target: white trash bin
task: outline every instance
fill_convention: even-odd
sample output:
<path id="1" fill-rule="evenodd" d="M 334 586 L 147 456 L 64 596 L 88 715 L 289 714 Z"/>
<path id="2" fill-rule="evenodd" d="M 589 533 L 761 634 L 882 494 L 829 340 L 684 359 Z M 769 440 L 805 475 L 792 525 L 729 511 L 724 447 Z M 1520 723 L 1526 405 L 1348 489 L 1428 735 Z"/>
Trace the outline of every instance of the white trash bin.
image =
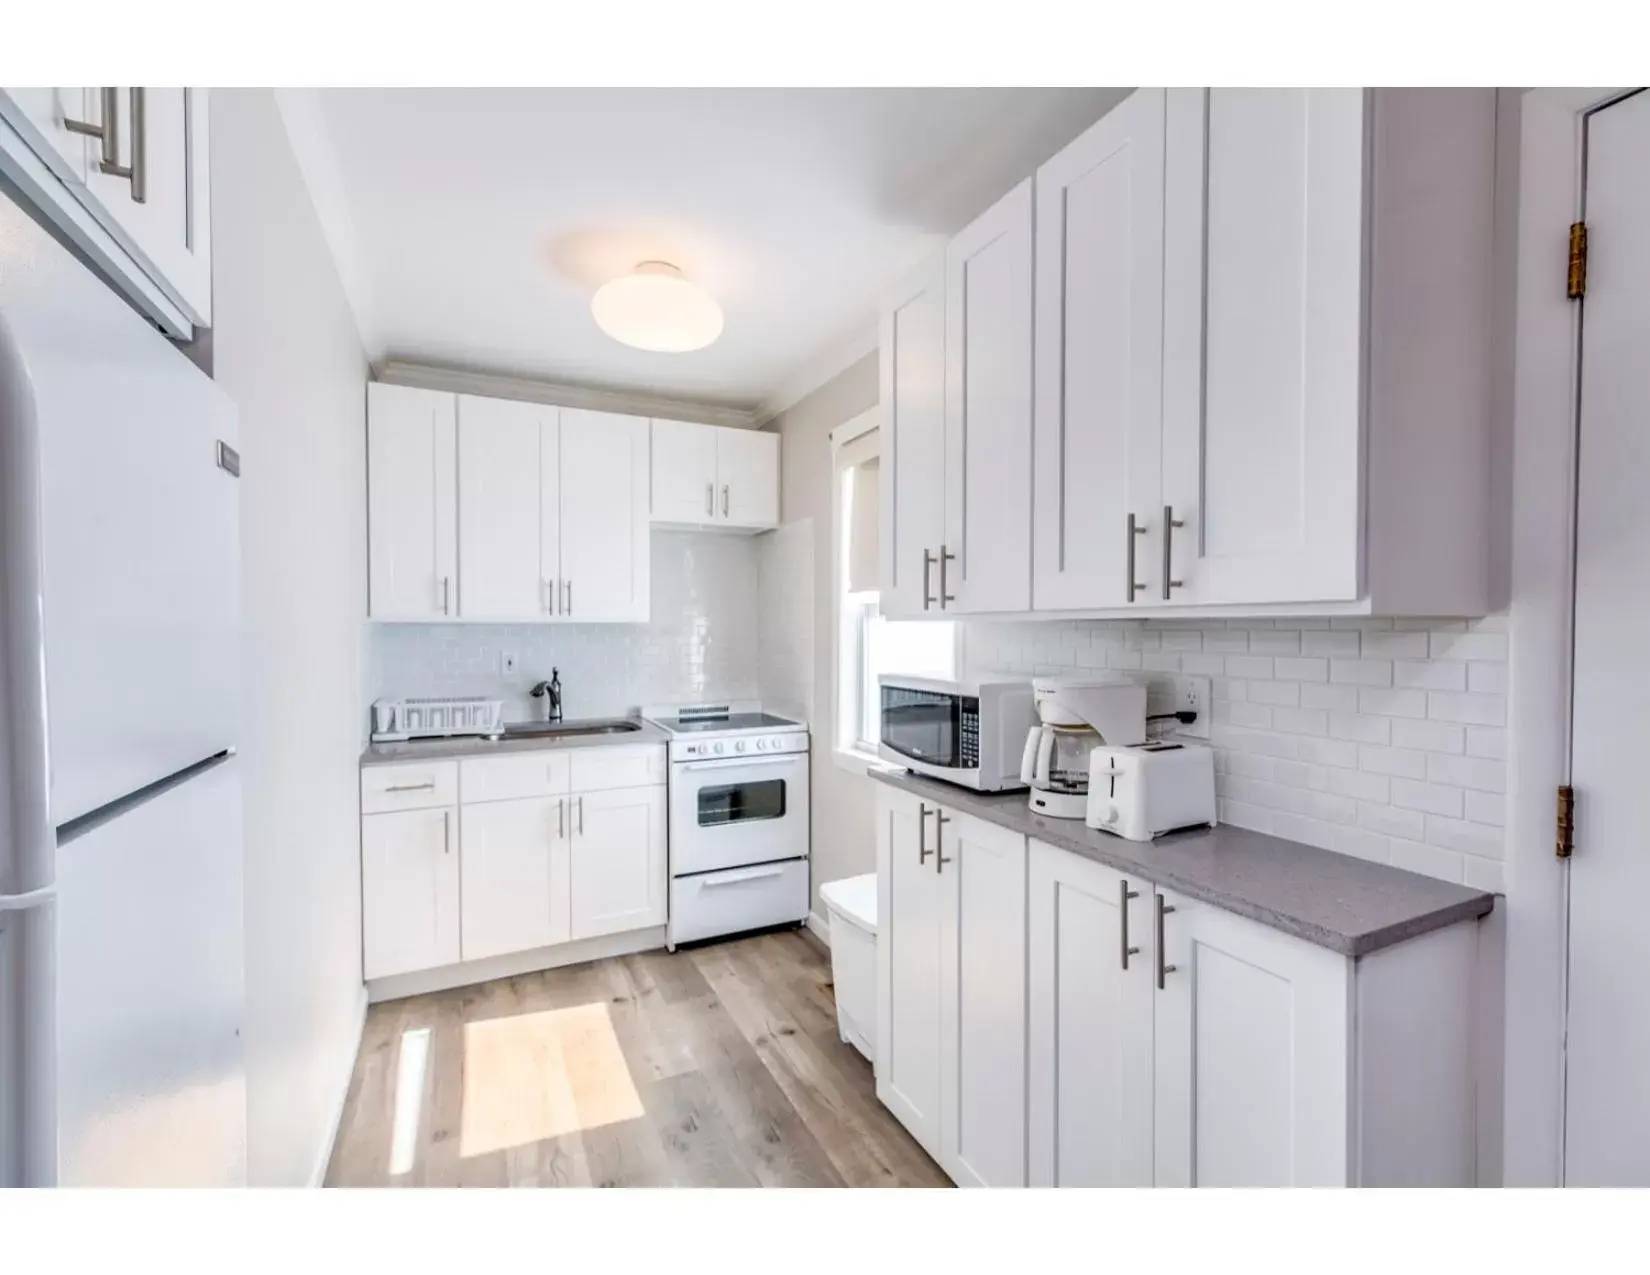
<path id="1" fill-rule="evenodd" d="M 839 1030 L 839 1036 L 874 1063 L 877 1014 L 877 878 L 875 872 L 822 884 L 821 892 L 829 917 L 830 944 Z"/>

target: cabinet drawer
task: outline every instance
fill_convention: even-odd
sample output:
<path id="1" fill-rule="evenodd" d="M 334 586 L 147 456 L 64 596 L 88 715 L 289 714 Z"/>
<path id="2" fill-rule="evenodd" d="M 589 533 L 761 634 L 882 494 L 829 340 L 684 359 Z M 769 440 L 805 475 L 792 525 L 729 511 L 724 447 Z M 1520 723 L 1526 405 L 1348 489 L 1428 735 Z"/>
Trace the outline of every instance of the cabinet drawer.
<path id="1" fill-rule="evenodd" d="M 547 750 L 497 757 L 464 759 L 460 764 L 462 800 L 465 804 L 528 797 L 565 795 L 569 790 L 569 752 Z"/>
<path id="2" fill-rule="evenodd" d="M 582 792 L 661 784 L 665 782 L 666 749 L 661 745 L 636 745 L 581 749 L 570 752 L 572 790 Z"/>
<path id="3" fill-rule="evenodd" d="M 455 804 L 458 798 L 458 766 L 452 759 L 427 762 L 410 762 L 364 768 L 361 774 L 361 807 L 364 814 L 439 807 Z"/>

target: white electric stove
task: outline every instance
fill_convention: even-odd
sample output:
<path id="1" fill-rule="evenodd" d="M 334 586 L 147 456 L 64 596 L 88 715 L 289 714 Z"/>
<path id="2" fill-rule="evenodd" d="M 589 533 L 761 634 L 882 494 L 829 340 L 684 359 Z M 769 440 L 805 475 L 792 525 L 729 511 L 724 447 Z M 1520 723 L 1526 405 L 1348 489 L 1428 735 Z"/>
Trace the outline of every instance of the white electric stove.
<path id="1" fill-rule="evenodd" d="M 765 712 L 754 702 L 647 708 L 642 715 L 668 733 L 670 902 L 667 938 L 669 946 L 806 920 L 809 910 L 809 735 L 804 723 Z"/>

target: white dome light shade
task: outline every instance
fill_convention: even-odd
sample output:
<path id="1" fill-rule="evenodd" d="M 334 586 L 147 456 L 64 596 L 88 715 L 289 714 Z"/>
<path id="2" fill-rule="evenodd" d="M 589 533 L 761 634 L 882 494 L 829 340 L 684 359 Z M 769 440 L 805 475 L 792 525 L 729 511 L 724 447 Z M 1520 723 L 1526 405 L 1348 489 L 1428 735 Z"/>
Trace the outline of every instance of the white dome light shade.
<path id="1" fill-rule="evenodd" d="M 618 342 L 640 349 L 657 352 L 685 352 L 701 349 L 716 341 L 723 329 L 723 311 L 705 290 L 683 277 L 677 268 L 662 261 L 641 262 L 631 274 L 609 281 L 596 291 L 590 307 L 599 327 Z"/>

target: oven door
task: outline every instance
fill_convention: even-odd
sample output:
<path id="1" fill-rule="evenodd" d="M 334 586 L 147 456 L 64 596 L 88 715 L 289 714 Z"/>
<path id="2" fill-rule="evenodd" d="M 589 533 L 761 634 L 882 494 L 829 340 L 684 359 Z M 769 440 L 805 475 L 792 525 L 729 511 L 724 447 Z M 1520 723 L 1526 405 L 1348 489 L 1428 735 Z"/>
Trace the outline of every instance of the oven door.
<path id="1" fill-rule="evenodd" d="M 672 877 L 804 857 L 809 849 L 809 753 L 766 758 L 734 758 L 672 764 L 670 780 L 670 853 Z"/>

